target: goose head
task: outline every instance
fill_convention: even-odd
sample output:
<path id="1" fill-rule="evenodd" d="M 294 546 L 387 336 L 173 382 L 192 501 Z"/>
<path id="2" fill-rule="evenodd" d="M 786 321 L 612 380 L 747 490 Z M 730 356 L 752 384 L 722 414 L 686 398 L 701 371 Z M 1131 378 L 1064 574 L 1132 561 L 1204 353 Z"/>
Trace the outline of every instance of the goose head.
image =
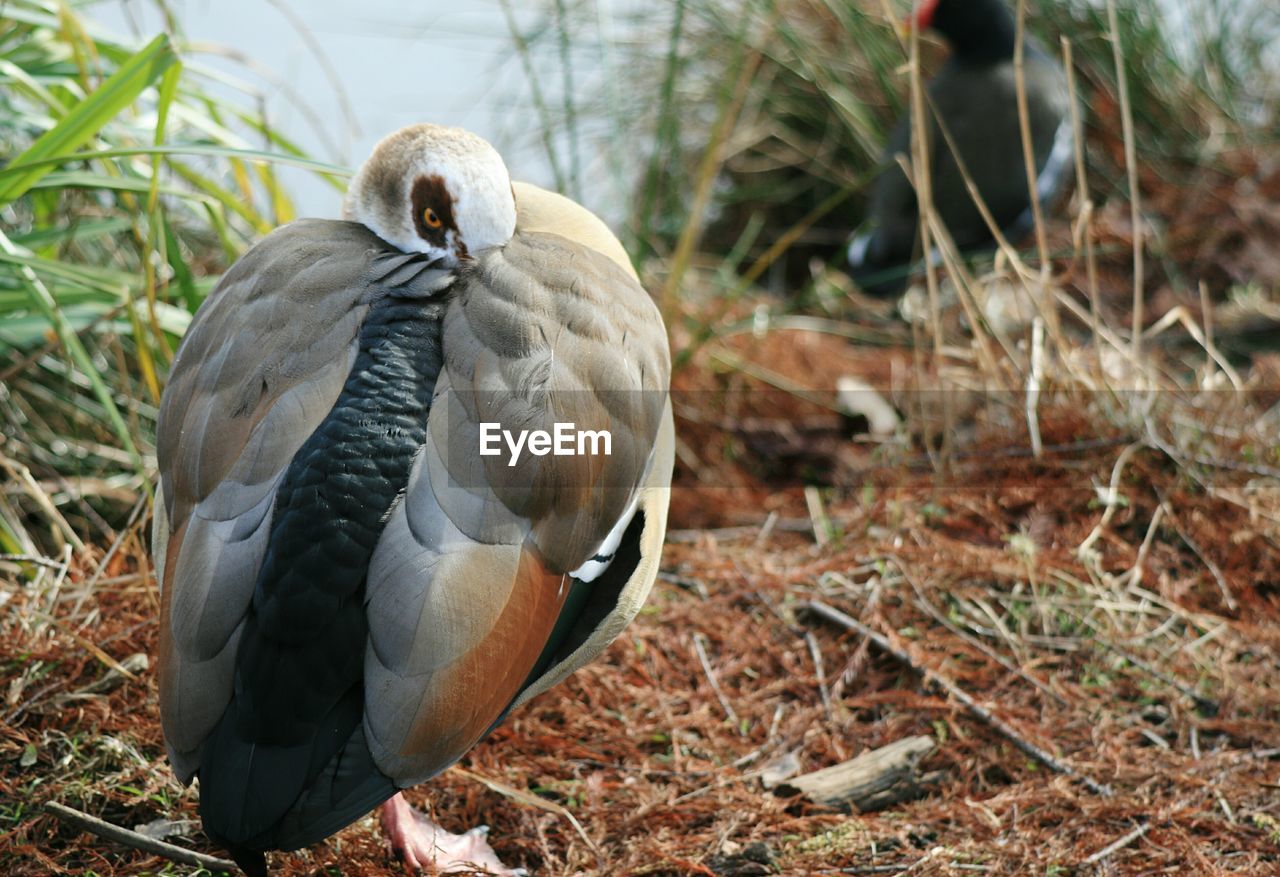
<path id="1" fill-rule="evenodd" d="M 506 245 L 515 231 L 516 211 L 511 180 L 503 159 L 487 141 L 463 129 L 421 123 L 401 129 L 380 141 L 354 176 L 344 203 L 344 218 L 361 223 L 391 245 L 403 251 L 423 253 L 451 268 L 486 250 Z"/>

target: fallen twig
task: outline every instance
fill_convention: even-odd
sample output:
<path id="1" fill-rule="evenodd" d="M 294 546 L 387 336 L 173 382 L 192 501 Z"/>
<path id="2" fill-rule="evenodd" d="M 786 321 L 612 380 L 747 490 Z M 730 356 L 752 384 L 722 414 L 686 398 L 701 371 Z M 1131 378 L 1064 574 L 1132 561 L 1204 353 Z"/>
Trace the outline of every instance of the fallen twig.
<path id="1" fill-rule="evenodd" d="M 118 826 L 56 802 L 48 802 L 43 806 L 47 812 L 64 822 L 113 842 L 176 862 L 216 871 L 235 873 L 239 869 L 234 862 L 194 851 L 152 838 L 126 828 Z"/>
<path id="2" fill-rule="evenodd" d="M 829 621 L 859 633 L 924 677 L 926 681 L 943 689 L 950 696 L 961 703 L 974 717 L 1008 739 L 1020 750 L 1052 771 L 1077 779 L 1094 793 L 1104 797 L 1113 796 L 1113 789 L 1081 773 L 1071 766 L 1057 759 L 1019 734 L 1010 726 L 992 714 L 958 686 L 935 671 L 918 663 L 905 651 L 893 645 L 888 638 L 837 609 L 816 601 L 809 601 L 798 605 L 797 609 L 807 609 Z"/>
<path id="3" fill-rule="evenodd" d="M 666 541 L 670 543 L 683 544 L 695 543 L 705 538 L 722 539 L 726 540 L 758 537 L 763 527 L 770 519 L 766 519 L 757 524 L 708 529 L 675 529 L 667 531 Z M 813 524 L 810 518 L 775 518 L 769 532 L 811 532 Z"/>
<path id="4" fill-rule="evenodd" d="M 815 669 L 816 683 L 819 691 L 826 716 L 829 721 L 833 720 L 833 714 L 831 700 L 827 687 L 824 666 L 819 645 L 816 638 L 811 632 L 805 632 L 805 638 Z"/>
<path id="5" fill-rule="evenodd" d="M 762 525 L 759 533 L 756 538 L 754 543 L 756 547 L 759 547 L 767 542 L 779 520 L 779 516 L 777 511 L 771 511 Z"/>
<path id="6" fill-rule="evenodd" d="M 832 527 L 824 506 L 820 491 L 815 487 L 807 485 L 804 489 L 804 496 L 811 520 L 814 539 L 817 545 L 823 546 L 831 541 L 833 533 Z"/>
<path id="7" fill-rule="evenodd" d="M 1084 860 L 1083 865 L 1090 865 L 1098 863 L 1117 851 L 1139 839 L 1149 831 L 1152 823 L 1144 823 L 1122 837 L 1093 854 Z"/>
<path id="8" fill-rule="evenodd" d="M 712 688 L 727 716 L 735 726 L 740 726 L 739 718 L 721 687 L 710 663 L 704 644 L 705 639 L 701 633 L 695 633 L 693 638 L 696 653 L 706 676 Z"/>

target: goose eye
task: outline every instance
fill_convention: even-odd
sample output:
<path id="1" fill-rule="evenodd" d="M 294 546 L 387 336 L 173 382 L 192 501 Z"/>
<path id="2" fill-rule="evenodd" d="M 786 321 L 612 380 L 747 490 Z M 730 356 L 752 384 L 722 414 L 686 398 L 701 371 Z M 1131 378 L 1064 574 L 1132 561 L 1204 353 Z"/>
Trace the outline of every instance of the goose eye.
<path id="1" fill-rule="evenodd" d="M 426 226 L 432 229 L 439 229 L 442 225 L 442 221 L 436 212 L 432 208 L 428 207 L 423 214 L 423 219 Z"/>

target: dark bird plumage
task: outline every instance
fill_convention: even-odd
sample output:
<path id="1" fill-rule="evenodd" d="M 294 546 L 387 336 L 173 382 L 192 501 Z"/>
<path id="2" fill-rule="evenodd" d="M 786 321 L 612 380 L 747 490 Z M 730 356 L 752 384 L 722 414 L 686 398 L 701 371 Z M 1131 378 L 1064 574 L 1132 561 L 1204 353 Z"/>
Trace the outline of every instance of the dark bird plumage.
<path id="1" fill-rule="evenodd" d="M 927 0 L 916 10 L 917 23 L 941 33 L 951 49 L 950 58 L 926 86 L 937 115 L 925 108 L 933 203 L 960 251 L 971 251 L 992 245 L 992 233 L 967 190 L 959 164 L 939 129 L 937 116 L 942 118 L 963 164 L 994 219 L 1007 238 L 1016 239 L 1030 230 L 1033 220 L 1017 105 L 1014 57 L 1016 44 L 1014 19 L 1003 0 Z M 873 184 L 867 220 L 848 248 L 848 262 L 855 280 L 872 295 L 894 295 L 903 289 L 912 262 L 920 258 L 916 193 L 894 156 L 910 153 L 911 124 L 909 115 L 900 120 L 887 141 L 883 161 L 888 165 Z M 1066 77 L 1062 69 L 1033 38 L 1026 39 L 1024 55 L 1024 75 L 1032 148 L 1036 166 L 1036 190 L 1042 203 L 1049 203 L 1066 182 L 1072 162 L 1073 144 Z"/>

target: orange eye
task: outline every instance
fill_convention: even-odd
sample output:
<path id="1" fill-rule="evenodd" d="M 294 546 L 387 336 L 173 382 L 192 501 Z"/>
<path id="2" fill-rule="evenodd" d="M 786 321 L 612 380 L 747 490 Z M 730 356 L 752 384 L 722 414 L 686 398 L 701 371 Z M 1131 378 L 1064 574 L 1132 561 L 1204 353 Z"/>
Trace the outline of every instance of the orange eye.
<path id="1" fill-rule="evenodd" d="M 423 220 L 427 227 L 433 229 L 439 229 L 442 225 L 442 221 L 433 208 L 428 207 L 423 214 Z"/>

